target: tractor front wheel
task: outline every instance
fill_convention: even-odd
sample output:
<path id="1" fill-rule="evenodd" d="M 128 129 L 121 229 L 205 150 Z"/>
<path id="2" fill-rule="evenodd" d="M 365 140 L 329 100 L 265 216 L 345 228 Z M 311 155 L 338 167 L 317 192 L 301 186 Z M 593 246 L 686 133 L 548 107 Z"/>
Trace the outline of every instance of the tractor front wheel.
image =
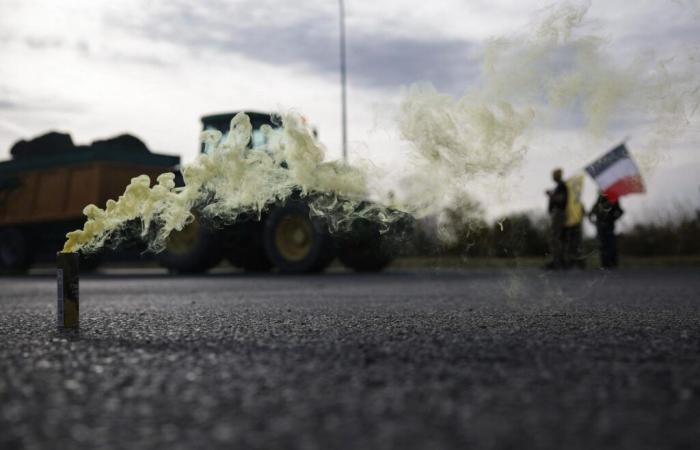
<path id="1" fill-rule="evenodd" d="M 187 225 L 180 231 L 173 231 L 168 238 L 166 249 L 157 255 L 159 263 L 173 273 L 203 273 L 215 266 L 221 261 L 223 252 L 217 234 L 195 218 L 192 222 Z"/>
<path id="2" fill-rule="evenodd" d="M 273 265 L 267 256 L 264 244 L 264 229 L 263 224 L 259 221 L 248 220 L 248 221 L 241 222 L 226 230 L 225 238 L 227 245 L 227 258 L 233 266 L 241 268 L 247 272 L 266 272 L 270 271 Z"/>

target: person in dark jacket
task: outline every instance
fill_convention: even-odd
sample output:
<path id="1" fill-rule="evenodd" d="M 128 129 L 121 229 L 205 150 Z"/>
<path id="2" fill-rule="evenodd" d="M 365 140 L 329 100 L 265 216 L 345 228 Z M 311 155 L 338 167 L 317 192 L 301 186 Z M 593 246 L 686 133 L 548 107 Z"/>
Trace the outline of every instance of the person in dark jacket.
<path id="1" fill-rule="evenodd" d="M 601 267 L 606 269 L 618 267 L 618 259 L 616 238 L 615 231 L 615 223 L 624 213 L 618 202 L 612 203 L 605 194 L 601 192 L 597 200 L 589 214 L 589 220 L 596 226 L 600 249 L 600 253 Z"/>
<path id="2" fill-rule="evenodd" d="M 565 269 L 565 247 L 564 243 L 565 237 L 566 208 L 568 199 L 568 193 L 566 185 L 563 179 L 562 169 L 558 168 L 552 172 L 552 178 L 556 185 L 554 189 L 545 191 L 549 199 L 548 206 L 548 210 L 550 217 L 550 232 L 549 239 L 551 260 L 545 267 L 548 269 Z"/>

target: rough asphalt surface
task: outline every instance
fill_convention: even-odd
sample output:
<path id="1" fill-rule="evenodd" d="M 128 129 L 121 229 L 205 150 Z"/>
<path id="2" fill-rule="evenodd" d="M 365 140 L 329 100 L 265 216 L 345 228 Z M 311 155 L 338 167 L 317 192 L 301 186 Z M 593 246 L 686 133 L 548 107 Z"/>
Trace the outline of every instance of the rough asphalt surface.
<path id="1" fill-rule="evenodd" d="M 595 271 L 549 274 L 526 270 L 395 271 L 379 275 L 329 274 L 322 276 L 286 277 L 233 275 L 198 278 L 142 277 L 84 277 L 81 281 L 81 329 L 79 337 L 61 336 L 54 328 L 56 285 L 51 277 L 0 279 L 0 448 L 162 448 L 407 449 L 474 448 L 630 449 L 697 448 L 700 441 L 700 275 L 697 269 L 644 269 L 604 273 Z"/>

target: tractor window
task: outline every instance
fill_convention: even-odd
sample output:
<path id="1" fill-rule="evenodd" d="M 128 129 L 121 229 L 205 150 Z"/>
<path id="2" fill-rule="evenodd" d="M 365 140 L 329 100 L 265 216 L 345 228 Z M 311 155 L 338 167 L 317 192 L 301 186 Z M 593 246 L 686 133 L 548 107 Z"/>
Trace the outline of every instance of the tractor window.
<path id="1" fill-rule="evenodd" d="M 253 149 L 258 149 L 267 145 L 268 144 L 268 140 L 264 134 L 259 128 L 252 129 L 251 139 L 249 143 L 248 148 Z M 201 145 L 201 152 L 205 154 L 208 150 L 203 142 Z M 222 137 L 222 141 L 225 141 L 228 135 L 228 132 L 224 132 Z M 279 133 L 281 129 L 275 128 L 272 133 L 277 132 Z M 206 129 L 218 129 L 213 127 L 209 127 Z"/>
<path id="2" fill-rule="evenodd" d="M 254 129 L 252 132 L 250 148 L 254 149 L 258 149 L 267 145 L 270 143 L 268 137 L 271 137 L 273 141 L 278 140 L 281 136 L 282 128 L 273 128 L 271 132 L 270 136 L 266 136 L 260 129 Z"/>
<path id="3" fill-rule="evenodd" d="M 267 140 L 265 136 L 261 131 L 260 129 L 254 129 L 252 132 L 251 141 L 251 145 L 253 149 L 255 149 L 263 146 L 267 144 Z"/>

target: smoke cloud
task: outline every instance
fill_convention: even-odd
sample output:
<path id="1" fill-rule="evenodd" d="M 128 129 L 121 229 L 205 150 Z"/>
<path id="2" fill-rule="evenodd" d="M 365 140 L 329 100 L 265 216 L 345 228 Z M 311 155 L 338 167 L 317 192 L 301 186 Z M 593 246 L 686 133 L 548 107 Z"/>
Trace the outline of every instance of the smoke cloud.
<path id="1" fill-rule="evenodd" d="M 530 149 L 529 142 L 534 135 L 558 127 L 576 127 L 582 138 L 605 139 L 621 139 L 634 130 L 636 155 L 646 173 L 652 170 L 667 149 L 696 123 L 700 99 L 700 60 L 697 49 L 679 49 L 677 55 L 661 58 L 656 56 L 652 50 L 633 56 L 614 55 L 610 40 L 596 33 L 595 27 L 586 18 L 590 5 L 565 3 L 540 11 L 524 31 L 488 40 L 481 58 L 481 76 L 478 83 L 468 89 L 462 98 L 456 99 L 427 85 L 415 85 L 405 90 L 398 119 L 401 136 L 412 144 L 416 173 L 409 178 L 421 180 L 422 188 L 410 193 L 418 210 L 430 214 L 435 209 L 451 204 L 459 191 L 467 190 L 489 174 L 504 180 L 521 166 Z"/>
<path id="2" fill-rule="evenodd" d="M 365 171 L 335 162 L 325 162 L 325 150 L 297 114 L 290 113 L 282 116 L 283 128 L 277 130 L 265 125 L 261 130 L 266 136 L 267 144 L 254 150 L 248 148 L 252 130 L 251 122 L 247 115 L 240 113 L 232 119 L 230 131 L 225 137 L 217 130 L 204 131 L 201 137 L 207 148 L 194 162 L 181 168 L 185 187 L 176 187 L 174 173 L 164 173 L 158 177 L 153 188 L 148 176 L 142 175 L 133 179 L 118 200 L 109 200 L 104 209 L 89 204 L 83 211 L 87 219 L 83 228 L 69 233 L 63 251 L 68 252 L 97 250 L 109 239 L 119 239 L 119 235 L 135 222 L 139 225 L 141 238 L 146 240 L 151 250 L 158 252 L 165 248 L 168 235 L 175 230 L 181 230 L 194 219 L 196 212 L 205 218 L 221 223 L 233 222 L 240 214 L 251 213 L 260 214 L 269 204 L 289 198 L 294 194 L 308 197 L 312 194 L 322 194 L 309 199 L 313 213 L 328 217 L 331 226 L 337 228 L 347 221 L 360 217 L 387 223 L 393 218 L 379 207 L 360 206 L 368 194 Z"/>
<path id="3" fill-rule="evenodd" d="M 604 137 L 620 130 L 619 122 L 631 123 L 643 132 L 635 138 L 647 152 L 641 166 L 651 168 L 658 150 L 684 134 L 695 122 L 700 102 L 700 88 L 697 51 L 687 50 L 672 58 L 658 59 L 652 52 L 622 59 L 611 56 L 609 40 L 595 34 L 586 19 L 588 6 L 564 3 L 539 12 L 524 32 L 488 40 L 481 58 L 481 80 L 458 99 L 421 83 L 405 88 L 397 123 L 402 137 L 411 145 L 409 187 L 400 209 L 421 217 L 438 213 L 485 176 L 504 180 L 518 169 L 528 155 L 530 134 L 556 124 L 560 116 L 580 118 L 581 135 Z M 216 131 L 203 132 L 202 139 L 209 151 L 182 169 L 185 187 L 176 187 L 173 173 L 160 175 L 152 188 L 148 176 L 135 177 L 118 200 L 108 202 L 104 210 L 92 204 L 85 208 L 86 221 L 83 229 L 69 233 L 63 251 L 95 250 L 136 222 L 151 251 L 163 250 L 169 233 L 188 225 L 195 213 L 226 223 L 245 213 L 261 213 L 269 204 L 297 195 L 308 197 L 313 214 L 325 216 L 334 230 L 360 216 L 387 225 L 397 218 L 396 210 L 362 201 L 375 194 L 369 190 L 378 175 L 366 168 L 325 161 L 325 150 L 296 114 L 282 114 L 283 129 L 263 128 L 268 144 L 250 152 L 251 123 L 245 114 L 236 115 L 227 137 Z"/>

